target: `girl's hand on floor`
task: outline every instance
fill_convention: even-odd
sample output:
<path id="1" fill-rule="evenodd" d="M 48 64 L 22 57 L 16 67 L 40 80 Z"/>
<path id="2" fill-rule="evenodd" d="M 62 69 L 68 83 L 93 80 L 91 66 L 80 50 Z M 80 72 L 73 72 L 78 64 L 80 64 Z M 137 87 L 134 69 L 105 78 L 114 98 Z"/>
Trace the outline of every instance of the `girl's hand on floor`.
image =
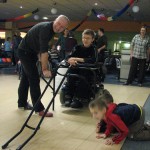
<path id="1" fill-rule="evenodd" d="M 96 129 L 96 133 L 99 133 L 100 131 L 100 126 L 101 128 L 100 123 L 97 123 Z"/>
<path id="2" fill-rule="evenodd" d="M 107 139 L 105 143 L 107 145 L 113 145 L 115 143 L 111 140 L 113 139 Z"/>
<path id="3" fill-rule="evenodd" d="M 97 134 L 96 138 L 98 139 L 102 138 L 106 138 L 106 135 L 104 134 Z"/>

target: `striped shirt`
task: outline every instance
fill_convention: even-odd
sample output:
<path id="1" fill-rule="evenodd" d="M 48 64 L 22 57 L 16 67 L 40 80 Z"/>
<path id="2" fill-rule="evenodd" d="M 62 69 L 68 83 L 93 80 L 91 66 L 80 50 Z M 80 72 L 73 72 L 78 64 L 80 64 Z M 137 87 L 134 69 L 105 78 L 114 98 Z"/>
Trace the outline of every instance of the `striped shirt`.
<path id="1" fill-rule="evenodd" d="M 137 34 L 137 36 L 136 34 L 132 40 L 131 45 L 133 48 L 133 57 L 140 59 L 146 59 L 147 57 L 147 52 L 149 47 L 150 49 L 150 38 L 147 36 L 146 35 L 143 39 L 140 35 L 141 34 Z"/>

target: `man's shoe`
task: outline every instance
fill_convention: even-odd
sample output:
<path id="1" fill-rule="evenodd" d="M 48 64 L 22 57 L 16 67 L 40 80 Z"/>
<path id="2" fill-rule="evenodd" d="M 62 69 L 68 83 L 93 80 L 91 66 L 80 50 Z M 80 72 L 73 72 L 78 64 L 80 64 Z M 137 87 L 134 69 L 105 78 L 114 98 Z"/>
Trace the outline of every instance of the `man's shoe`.
<path id="1" fill-rule="evenodd" d="M 82 108 L 83 106 L 83 105 L 80 101 L 76 100 L 73 100 L 73 101 L 70 106 L 72 107 L 70 108 Z"/>
<path id="2" fill-rule="evenodd" d="M 45 116 L 46 117 L 53 117 L 53 113 L 49 112 L 47 112 Z M 45 111 L 36 112 L 39 114 L 39 116 L 43 116 Z"/>
<path id="3" fill-rule="evenodd" d="M 72 102 L 73 101 L 65 101 L 65 107 L 70 107 Z"/>
<path id="4" fill-rule="evenodd" d="M 65 105 L 64 103 L 65 107 L 70 107 L 70 106 L 72 102 L 72 97 L 69 95 L 65 95 Z"/>
<path id="5" fill-rule="evenodd" d="M 33 108 L 33 106 L 31 104 L 27 103 L 27 104 L 24 108 L 24 110 L 32 110 Z"/>
<path id="6" fill-rule="evenodd" d="M 19 109 L 30 110 L 34 109 L 32 108 L 34 107 L 30 104 L 28 102 L 26 106 L 18 106 Z"/>

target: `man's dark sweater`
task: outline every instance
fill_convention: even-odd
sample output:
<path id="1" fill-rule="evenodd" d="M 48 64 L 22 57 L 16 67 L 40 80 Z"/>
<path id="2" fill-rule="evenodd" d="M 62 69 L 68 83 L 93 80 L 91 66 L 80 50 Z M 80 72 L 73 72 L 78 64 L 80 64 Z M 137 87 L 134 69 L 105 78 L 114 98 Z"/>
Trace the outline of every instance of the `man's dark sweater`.
<path id="1" fill-rule="evenodd" d="M 107 48 L 107 38 L 104 34 L 103 36 L 98 38 L 97 43 L 97 49 L 98 49 L 105 45 L 106 47 L 99 52 L 98 54 L 98 58 L 100 62 L 104 62 L 104 59 L 105 51 Z"/>
<path id="2" fill-rule="evenodd" d="M 19 46 L 19 49 L 21 49 L 25 50 L 29 52 L 36 53 L 43 53 L 48 51 L 48 45 L 49 41 L 53 38 L 54 34 L 55 34 L 53 30 L 53 22 L 41 22 L 43 23 L 39 23 L 30 29 L 26 35 L 21 42 Z"/>

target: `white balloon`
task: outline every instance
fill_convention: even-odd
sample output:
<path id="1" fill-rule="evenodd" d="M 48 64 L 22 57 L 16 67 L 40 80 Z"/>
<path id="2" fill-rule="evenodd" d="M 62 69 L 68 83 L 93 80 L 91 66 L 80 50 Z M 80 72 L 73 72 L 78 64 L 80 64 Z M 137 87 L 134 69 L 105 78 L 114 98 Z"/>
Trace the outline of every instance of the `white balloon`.
<path id="1" fill-rule="evenodd" d="M 34 15 L 34 19 L 37 20 L 39 20 L 39 16 L 38 15 Z"/>
<path id="2" fill-rule="evenodd" d="M 56 14 L 57 13 L 57 9 L 56 8 L 52 8 L 51 11 L 52 14 Z"/>
<path id="3" fill-rule="evenodd" d="M 132 9 L 133 12 L 135 13 L 139 12 L 139 6 L 133 6 Z"/>

